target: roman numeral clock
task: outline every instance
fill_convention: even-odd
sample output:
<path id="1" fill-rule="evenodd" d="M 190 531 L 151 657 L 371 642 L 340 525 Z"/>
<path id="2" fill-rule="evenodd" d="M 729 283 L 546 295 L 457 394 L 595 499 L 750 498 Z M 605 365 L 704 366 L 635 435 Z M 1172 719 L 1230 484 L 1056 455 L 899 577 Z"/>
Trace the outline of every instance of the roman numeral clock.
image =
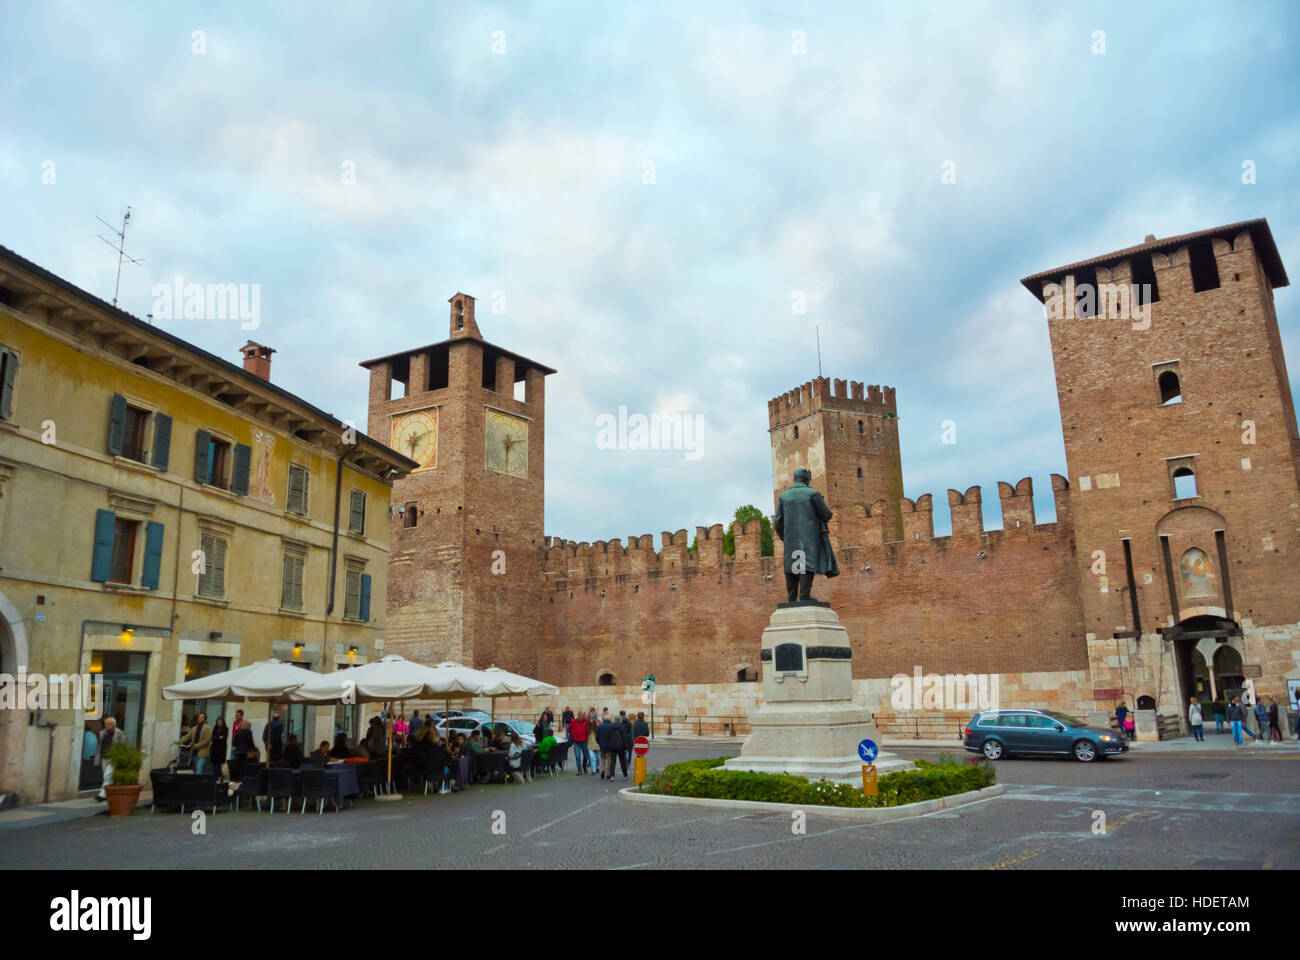
<path id="1" fill-rule="evenodd" d="M 489 408 L 485 412 L 485 466 L 487 470 L 521 478 L 527 478 L 528 452 L 528 421 L 501 411 Z"/>

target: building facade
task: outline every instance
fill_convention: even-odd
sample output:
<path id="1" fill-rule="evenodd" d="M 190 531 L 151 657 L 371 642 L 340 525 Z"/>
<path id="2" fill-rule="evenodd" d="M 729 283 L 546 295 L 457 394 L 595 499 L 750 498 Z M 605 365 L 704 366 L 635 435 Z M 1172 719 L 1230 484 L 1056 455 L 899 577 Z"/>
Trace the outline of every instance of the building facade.
<path id="1" fill-rule="evenodd" d="M 1001 702 L 1085 712 L 1126 703 L 1159 711 L 1171 731 L 1183 723 L 1188 696 L 1210 699 L 1242 690 L 1247 680 L 1286 709 L 1289 681 L 1300 683 L 1300 445 L 1272 292 L 1289 284 L 1266 221 L 1254 220 L 1142 244 L 1025 278 L 1025 288 L 1046 304 L 1070 477 L 1051 476 L 1056 521 L 1037 523 L 1031 478 L 998 483 L 1003 526 L 985 530 L 980 487 L 947 490 L 953 533 L 934 537 L 931 495 L 903 498 L 896 393 L 890 388 L 819 378 L 769 401 L 774 493 L 786 488 L 795 467 L 808 467 L 836 515 L 830 527 L 843 575 L 817 583 L 817 595 L 833 604 L 853 641 L 856 696 L 884 721 L 907 720 L 920 703 L 898 707 L 897 676 L 982 676 L 996 681 Z M 503 496 L 528 512 L 527 536 L 514 541 L 515 550 L 533 554 L 541 576 L 524 566 L 493 575 L 485 555 L 468 564 L 471 548 L 506 533 L 502 526 L 462 521 L 407 553 L 396 534 L 391 604 L 410 618 L 437 617 L 448 649 L 480 667 L 491 661 L 563 685 L 562 701 L 635 705 L 643 676 L 656 675 L 659 716 L 742 719 L 758 698 L 758 638 L 785 591 L 779 558 L 761 557 L 758 521 L 736 530 L 734 554 L 724 554 L 722 525 L 687 530 L 593 542 L 533 538 L 541 519 L 541 462 L 529 460 L 528 485 L 480 487 L 475 434 L 472 457 L 433 507 L 453 516 L 501 516 Z M 463 351 L 465 367 L 430 394 L 390 400 L 391 370 L 422 370 L 414 355 L 372 361 L 370 431 L 381 436 L 397 411 L 437 402 L 464 407 L 455 427 L 469 435 L 489 400 L 490 365 L 523 360 L 498 352 Z M 452 583 L 459 609 L 477 612 L 458 621 L 434 601 Z M 955 730 L 972 710 L 938 710 Z M 538 403 L 526 412 L 540 426 L 545 414 Z M 502 601 L 513 588 L 523 605 Z"/>
<path id="2" fill-rule="evenodd" d="M 4 383 L 0 419 L 0 672 L 10 675 L 94 677 L 102 698 L 55 696 L 0 709 L 0 792 L 27 802 L 63 798 L 97 785 L 98 771 L 89 762 L 98 709 L 114 715 L 130 740 L 147 751 L 146 766 L 163 766 L 177 754 L 172 742 L 197 710 L 231 719 L 236 705 L 163 700 L 166 685 L 271 657 L 323 671 L 365 662 L 383 651 L 391 483 L 416 464 L 270 382 L 271 349 L 250 341 L 241 349 L 243 365 L 235 366 L 121 311 L 0 247 L 0 348 Z M 352 711 L 284 705 L 279 709 L 287 729 L 310 741 L 351 726 Z M 256 731 L 265 716 L 260 705 L 247 709 Z"/>

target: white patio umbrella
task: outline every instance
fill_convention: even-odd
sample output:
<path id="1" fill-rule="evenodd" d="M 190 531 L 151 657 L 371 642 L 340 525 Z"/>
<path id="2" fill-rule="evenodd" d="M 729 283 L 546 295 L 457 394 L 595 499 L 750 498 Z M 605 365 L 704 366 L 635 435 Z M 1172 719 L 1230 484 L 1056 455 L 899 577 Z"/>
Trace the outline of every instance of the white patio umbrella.
<path id="1" fill-rule="evenodd" d="M 298 666 L 271 658 L 230 670 L 163 687 L 163 698 L 170 700 L 189 700 L 208 699 L 226 702 L 268 702 L 267 757 L 268 765 L 270 760 L 270 744 L 269 725 L 274 703 L 287 700 L 291 694 L 316 675 Z"/>
<path id="2" fill-rule="evenodd" d="M 506 671 L 498 667 L 492 666 L 481 672 L 490 679 L 485 685 L 484 690 L 480 695 L 492 697 L 492 726 L 495 727 L 495 702 L 498 697 L 525 696 L 552 696 L 558 694 L 558 688 L 544 682 Z"/>
<path id="3" fill-rule="evenodd" d="M 482 684 L 482 680 L 474 675 L 479 672 L 464 668 L 450 669 L 443 665 L 432 667 L 409 660 L 397 655 L 390 655 L 357 667 L 328 674 L 318 674 L 293 692 L 291 700 L 309 703 L 354 703 L 403 701 L 407 699 L 449 699 L 453 696 L 474 695 Z M 392 725 L 388 729 L 388 777 L 391 782 L 392 748 Z"/>

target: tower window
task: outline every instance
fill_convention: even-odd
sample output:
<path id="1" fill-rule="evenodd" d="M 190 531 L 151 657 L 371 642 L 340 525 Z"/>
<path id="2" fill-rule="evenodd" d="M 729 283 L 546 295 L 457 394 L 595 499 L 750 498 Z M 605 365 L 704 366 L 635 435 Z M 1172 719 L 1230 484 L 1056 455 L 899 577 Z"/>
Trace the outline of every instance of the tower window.
<path id="1" fill-rule="evenodd" d="M 455 303 L 454 307 L 456 319 L 456 330 L 464 330 L 464 308 L 463 301 L 457 300 Z"/>
<path id="2" fill-rule="evenodd" d="M 1155 375 L 1160 405 L 1170 405 L 1182 402 L 1182 394 L 1178 361 L 1172 361 L 1153 365 L 1153 371 Z"/>
<path id="3" fill-rule="evenodd" d="M 799 430 L 797 424 L 793 429 L 793 436 L 797 439 L 799 435 Z"/>
<path id="4" fill-rule="evenodd" d="M 863 471 L 860 466 L 857 470 L 857 479 L 863 479 Z"/>
<path id="5" fill-rule="evenodd" d="M 1189 244 L 1188 251 L 1193 283 L 1193 289 L 1195 293 L 1219 288 L 1220 283 L 1216 260 L 1213 252 L 1212 241 L 1207 240 Z"/>
<path id="6" fill-rule="evenodd" d="M 1174 490 L 1174 499 L 1190 499 L 1198 496 L 1195 474 L 1195 463 L 1193 457 L 1181 457 L 1167 461 Z"/>
<path id="7" fill-rule="evenodd" d="M 407 528 L 413 528 L 417 526 L 419 511 L 416 502 L 408 502 L 405 506 L 404 513 L 402 514 L 403 520 L 403 526 Z"/>
<path id="8" fill-rule="evenodd" d="M 1132 303 L 1137 306 L 1142 306 L 1159 301 L 1159 292 L 1151 256 L 1134 257 L 1130 262 L 1131 266 L 1131 280 L 1133 287 Z"/>
<path id="9" fill-rule="evenodd" d="M 862 420 L 859 420 L 857 424 L 858 432 L 859 436 L 864 434 L 864 424 Z"/>
<path id="10" fill-rule="evenodd" d="M 614 675 L 611 673 L 603 673 L 599 675 L 598 684 L 600 686 L 614 686 Z"/>

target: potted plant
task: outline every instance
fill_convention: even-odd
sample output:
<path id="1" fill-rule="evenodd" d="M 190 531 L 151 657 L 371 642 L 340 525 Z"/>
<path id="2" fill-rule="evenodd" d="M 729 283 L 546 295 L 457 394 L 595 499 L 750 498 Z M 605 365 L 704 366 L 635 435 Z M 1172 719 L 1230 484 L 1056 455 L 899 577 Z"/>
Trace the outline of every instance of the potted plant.
<path id="1" fill-rule="evenodd" d="M 104 760 L 113 766 L 112 783 L 104 788 L 107 799 L 108 812 L 110 816 L 128 816 L 133 813 L 138 802 L 142 787 L 139 781 L 144 755 L 141 750 L 125 742 L 118 742 L 113 744 L 104 752 Z"/>

